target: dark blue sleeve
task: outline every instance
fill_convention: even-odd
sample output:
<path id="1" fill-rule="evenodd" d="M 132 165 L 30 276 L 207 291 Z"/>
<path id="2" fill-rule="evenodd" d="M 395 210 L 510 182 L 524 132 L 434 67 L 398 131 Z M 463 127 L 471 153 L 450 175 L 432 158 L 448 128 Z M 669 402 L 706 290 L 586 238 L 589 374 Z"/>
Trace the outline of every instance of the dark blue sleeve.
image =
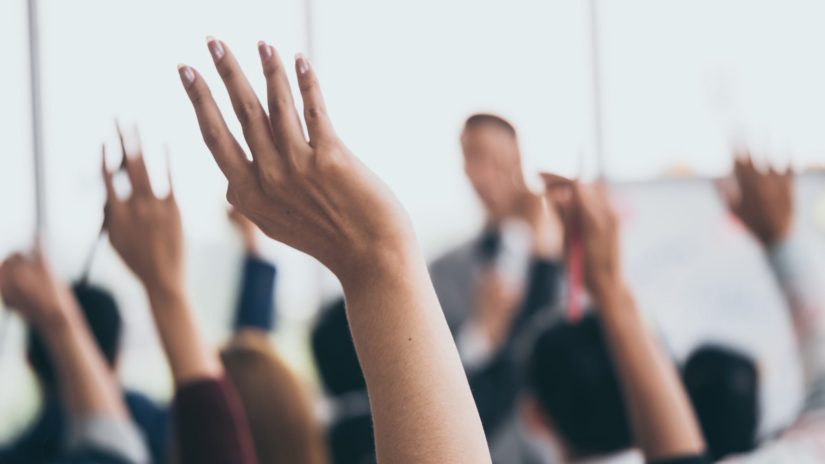
<path id="1" fill-rule="evenodd" d="M 171 434 L 171 420 L 169 408 L 159 406 L 139 393 L 129 391 L 124 394 L 126 403 L 134 422 L 144 435 L 154 463 L 165 463 L 170 454 L 169 445 Z"/>
<path id="2" fill-rule="evenodd" d="M 653 461 L 648 461 L 652 464 L 710 464 L 711 460 L 707 456 L 703 455 L 696 455 L 694 456 L 684 456 L 671 458 L 667 458 Z"/>
<path id="3" fill-rule="evenodd" d="M 234 325 L 235 329 L 248 328 L 253 328 L 270 331 L 274 328 L 275 316 L 274 299 L 275 283 L 277 272 L 276 267 L 271 263 L 251 255 L 247 255 L 245 259 L 238 303 Z"/>
<path id="4" fill-rule="evenodd" d="M 85 451 L 83 452 L 77 452 L 59 459 L 52 464 L 128 464 L 127 462 L 113 456 L 97 452 Z"/>

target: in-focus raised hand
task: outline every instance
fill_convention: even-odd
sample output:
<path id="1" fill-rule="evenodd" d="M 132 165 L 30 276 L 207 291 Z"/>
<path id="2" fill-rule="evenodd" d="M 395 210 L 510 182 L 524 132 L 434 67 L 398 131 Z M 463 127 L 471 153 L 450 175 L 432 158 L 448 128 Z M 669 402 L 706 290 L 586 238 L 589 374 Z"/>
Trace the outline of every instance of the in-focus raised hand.
<path id="1" fill-rule="evenodd" d="M 105 147 L 103 151 L 102 170 L 107 196 L 105 208 L 105 226 L 108 231 L 111 243 L 125 263 L 148 288 L 162 288 L 170 286 L 182 287 L 184 280 L 183 238 L 179 211 L 170 185 L 170 193 L 164 198 L 158 198 L 153 192 L 141 150 L 133 154 L 127 154 L 122 132 L 120 135 L 126 171 L 133 189 L 129 197 L 120 199 L 116 194 L 113 183 L 113 175 L 106 166 Z"/>
<path id="2" fill-rule="evenodd" d="M 729 210 L 739 218 L 756 238 L 765 246 L 769 247 L 783 240 L 791 231 L 794 219 L 793 190 L 793 175 L 789 168 L 784 172 L 779 172 L 772 168 L 763 171 L 757 168 L 749 155 L 738 158 L 735 162 L 733 172 L 734 185 L 729 188 L 722 187 Z"/>
<path id="3" fill-rule="evenodd" d="M 308 139 L 304 134 L 281 60 L 272 46 L 260 42 L 258 48 L 267 85 L 268 116 L 225 43 L 211 38 L 207 45 L 227 89 L 251 155 L 251 161 L 230 132 L 202 76 L 189 66 L 179 66 L 180 77 L 195 110 L 204 140 L 228 180 L 227 200 L 267 235 L 312 256 L 329 268 L 340 280 L 345 293 L 348 321 L 368 388 L 374 423 L 376 450 L 379 462 L 491 462 L 485 436 L 461 363 L 408 218 L 389 189 L 348 150 L 333 131 L 314 71 L 305 57 L 297 56 L 295 66 L 302 98 Z"/>
<path id="4" fill-rule="evenodd" d="M 387 187 L 352 154 L 336 135 L 332 127 L 315 73 L 307 59 L 298 55 L 295 66 L 304 108 L 304 116 L 309 138 L 305 137 L 294 103 L 284 67 L 274 47 L 261 42 L 258 48 L 267 85 L 269 116 L 264 109 L 226 44 L 209 38 L 208 45 L 217 69 L 225 84 L 251 154 L 251 161 L 228 129 L 204 79 L 190 66 L 179 66 L 179 74 L 196 112 L 204 140 L 228 180 L 227 200 L 269 236 L 315 257 L 341 278 L 377 259 L 407 248 L 414 242 L 408 219 Z"/>

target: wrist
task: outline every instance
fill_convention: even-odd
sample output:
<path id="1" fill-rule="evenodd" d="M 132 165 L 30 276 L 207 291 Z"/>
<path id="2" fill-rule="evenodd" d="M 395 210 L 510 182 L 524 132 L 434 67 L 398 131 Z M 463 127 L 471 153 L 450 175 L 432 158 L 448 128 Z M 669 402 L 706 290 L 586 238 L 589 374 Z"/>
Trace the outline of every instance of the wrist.
<path id="1" fill-rule="evenodd" d="M 166 307 L 171 306 L 177 306 L 177 303 L 185 301 L 185 295 L 184 286 L 181 280 L 172 279 L 168 280 L 145 281 L 144 284 L 148 298 L 153 307 L 157 305 Z"/>
<path id="2" fill-rule="evenodd" d="M 605 274 L 594 278 L 590 290 L 591 296 L 596 304 L 601 308 L 609 306 L 614 302 L 624 299 L 630 293 L 623 279 L 617 274 Z"/>
<path id="3" fill-rule="evenodd" d="M 335 267 L 329 267 L 339 280 L 345 292 L 373 288 L 378 283 L 388 279 L 403 278 L 410 275 L 411 270 L 418 266 L 426 269 L 426 265 L 423 261 L 420 250 L 412 243 L 403 242 L 390 246 L 378 246 L 372 247 L 362 253 L 357 253 L 345 262 Z"/>

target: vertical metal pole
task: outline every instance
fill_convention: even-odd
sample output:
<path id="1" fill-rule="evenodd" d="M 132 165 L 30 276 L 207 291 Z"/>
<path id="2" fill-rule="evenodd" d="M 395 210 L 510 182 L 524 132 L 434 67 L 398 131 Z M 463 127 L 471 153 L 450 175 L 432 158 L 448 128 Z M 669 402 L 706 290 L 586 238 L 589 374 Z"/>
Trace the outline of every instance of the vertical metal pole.
<path id="1" fill-rule="evenodd" d="M 591 52 L 593 104 L 593 123 L 594 149 L 597 166 L 597 176 L 599 180 L 605 180 L 606 172 L 606 163 L 604 151 L 603 112 L 601 71 L 600 44 L 599 27 L 598 0 L 590 0 L 589 4 L 590 16 Z"/>
<path id="2" fill-rule="evenodd" d="M 42 106 L 39 39 L 38 6 L 37 0 L 28 0 L 29 40 L 30 74 L 32 133 L 32 141 L 36 215 L 36 235 L 38 239 L 42 239 L 46 231 L 47 216 L 46 211 L 46 193 L 43 151 Z"/>

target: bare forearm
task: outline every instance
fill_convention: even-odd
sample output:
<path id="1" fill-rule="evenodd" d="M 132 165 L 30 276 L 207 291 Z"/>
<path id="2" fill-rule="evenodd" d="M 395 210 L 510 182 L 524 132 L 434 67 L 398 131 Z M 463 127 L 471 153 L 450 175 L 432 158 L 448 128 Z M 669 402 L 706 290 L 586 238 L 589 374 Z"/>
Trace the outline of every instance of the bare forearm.
<path id="1" fill-rule="evenodd" d="M 146 287 L 155 323 L 164 349 L 168 358 L 175 382 L 179 386 L 185 383 L 200 379 L 220 377 L 222 371 L 216 352 L 207 346 L 198 328 L 190 308 L 189 303 L 182 286 L 166 286 L 152 285 Z"/>
<path id="2" fill-rule="evenodd" d="M 343 281 L 351 330 L 367 383 L 375 423 L 377 452 L 380 462 L 489 462 L 490 458 L 480 420 L 459 357 L 421 257 L 412 253 L 399 256 L 396 262 L 374 263 L 368 272 L 352 273 L 354 277 Z"/>
<path id="3" fill-rule="evenodd" d="M 98 349 L 94 344 L 88 329 L 78 313 L 76 307 L 64 309 L 60 319 L 38 327 L 45 340 L 51 357 L 55 363 L 59 378 L 60 393 L 71 416 L 78 417 L 100 415 L 123 419 L 128 417 L 117 382 Z"/>
<path id="4" fill-rule="evenodd" d="M 648 459 L 659 459 L 703 453 L 705 448 L 701 433 L 687 397 L 680 383 L 673 364 L 668 360 L 657 342 L 646 329 L 630 292 L 622 282 L 606 284 L 595 296 L 600 309 L 611 353 L 619 376 L 637 444 Z"/>

